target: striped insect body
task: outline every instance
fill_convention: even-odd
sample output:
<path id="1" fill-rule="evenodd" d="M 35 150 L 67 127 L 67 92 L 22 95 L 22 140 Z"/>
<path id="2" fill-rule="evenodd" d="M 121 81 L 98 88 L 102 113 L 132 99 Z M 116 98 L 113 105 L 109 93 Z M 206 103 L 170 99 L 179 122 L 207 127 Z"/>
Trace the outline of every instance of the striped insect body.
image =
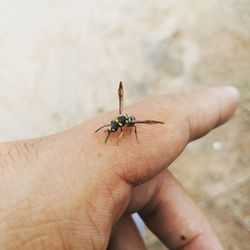
<path id="1" fill-rule="evenodd" d="M 140 123 L 143 124 L 162 124 L 165 122 L 153 120 L 136 120 L 134 116 L 133 115 L 123 114 L 122 115 L 123 109 L 123 102 L 124 94 L 123 85 L 121 81 L 118 89 L 119 103 L 119 116 L 118 116 L 108 124 L 106 124 L 102 126 L 95 131 L 96 132 L 102 129 L 103 128 L 107 128 L 108 135 L 107 136 L 105 140 L 105 144 L 107 142 L 109 137 L 112 132 L 116 132 L 119 128 L 120 130 L 120 132 L 117 142 L 117 145 L 119 140 L 122 136 L 123 134 L 123 127 L 127 126 L 128 127 L 134 128 L 136 139 L 139 143 L 137 136 L 137 131 L 135 123 L 136 124 Z"/>

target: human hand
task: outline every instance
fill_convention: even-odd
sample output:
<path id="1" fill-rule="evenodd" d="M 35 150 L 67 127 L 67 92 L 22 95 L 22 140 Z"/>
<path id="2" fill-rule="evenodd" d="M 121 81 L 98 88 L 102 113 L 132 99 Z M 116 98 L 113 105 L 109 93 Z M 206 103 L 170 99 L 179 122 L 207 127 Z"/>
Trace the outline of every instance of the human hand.
<path id="1" fill-rule="evenodd" d="M 146 249 L 129 214 L 138 211 L 147 225 L 169 249 L 202 250 L 216 250 L 222 248 L 210 225 L 199 209 L 167 169 L 189 142 L 204 135 L 211 130 L 228 120 L 235 110 L 238 102 L 238 92 L 232 87 L 221 87 L 190 94 L 175 96 L 160 96 L 148 99 L 128 108 L 127 113 L 132 114 L 139 119 L 152 119 L 164 121 L 164 125 L 138 125 L 139 144 L 133 134 L 129 135 L 129 128 L 125 133 L 118 147 L 116 143 L 119 134 L 111 135 L 107 144 L 104 143 L 105 131 L 95 134 L 94 130 L 116 116 L 116 111 L 101 115 L 74 128 L 54 135 L 30 140 L 4 143 L 0 144 L 0 231 L 0 245 L 5 249 L 106 249 Z"/>

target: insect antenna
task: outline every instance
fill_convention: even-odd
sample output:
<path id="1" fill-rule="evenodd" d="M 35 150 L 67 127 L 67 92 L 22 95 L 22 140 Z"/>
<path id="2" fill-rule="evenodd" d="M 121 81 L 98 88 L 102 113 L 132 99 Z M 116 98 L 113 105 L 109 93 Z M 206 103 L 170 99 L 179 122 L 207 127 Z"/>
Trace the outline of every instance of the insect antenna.
<path id="1" fill-rule="evenodd" d="M 95 129 L 95 133 L 102 129 L 103 128 L 111 126 L 108 124 L 106 125 L 104 125 L 99 128 L 96 130 Z"/>

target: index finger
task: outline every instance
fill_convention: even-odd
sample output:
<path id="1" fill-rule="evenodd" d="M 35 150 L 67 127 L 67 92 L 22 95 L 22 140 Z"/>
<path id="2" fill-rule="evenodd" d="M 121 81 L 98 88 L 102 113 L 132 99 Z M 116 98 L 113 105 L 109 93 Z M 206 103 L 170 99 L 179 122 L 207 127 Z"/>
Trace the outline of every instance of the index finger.
<path id="1" fill-rule="evenodd" d="M 102 165 L 113 172 L 119 174 L 127 183 L 138 184 L 151 178 L 158 173 L 173 161 L 184 149 L 188 142 L 204 135 L 214 128 L 228 120 L 232 115 L 236 108 L 238 103 L 238 93 L 236 89 L 232 87 L 220 87 L 203 90 L 199 92 L 174 96 L 157 96 L 138 103 L 126 109 L 126 112 L 135 116 L 139 120 L 148 119 L 164 121 L 164 124 L 151 125 L 143 124 L 137 125 L 137 130 L 140 143 L 137 142 L 133 135 L 125 131 L 118 147 L 116 142 L 120 133 L 113 133 L 106 145 L 104 142 L 107 132 L 103 131 L 97 134 L 93 133 L 95 126 L 97 127 L 108 122 L 118 114 L 115 111 L 98 117 L 85 123 L 85 130 L 88 134 L 85 139 L 88 143 L 88 147 L 92 147 L 95 152 L 91 157 L 97 157 L 97 154 L 102 155 Z"/>

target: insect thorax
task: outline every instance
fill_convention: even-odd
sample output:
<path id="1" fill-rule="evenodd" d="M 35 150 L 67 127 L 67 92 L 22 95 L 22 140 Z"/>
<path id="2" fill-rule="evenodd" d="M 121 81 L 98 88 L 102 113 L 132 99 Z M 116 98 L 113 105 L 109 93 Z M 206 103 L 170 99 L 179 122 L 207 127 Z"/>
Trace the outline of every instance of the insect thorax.
<path id="1" fill-rule="evenodd" d="M 128 117 L 126 113 L 125 115 L 121 115 L 116 118 L 116 122 L 120 125 L 118 126 L 124 126 L 126 123 L 128 119 Z"/>

